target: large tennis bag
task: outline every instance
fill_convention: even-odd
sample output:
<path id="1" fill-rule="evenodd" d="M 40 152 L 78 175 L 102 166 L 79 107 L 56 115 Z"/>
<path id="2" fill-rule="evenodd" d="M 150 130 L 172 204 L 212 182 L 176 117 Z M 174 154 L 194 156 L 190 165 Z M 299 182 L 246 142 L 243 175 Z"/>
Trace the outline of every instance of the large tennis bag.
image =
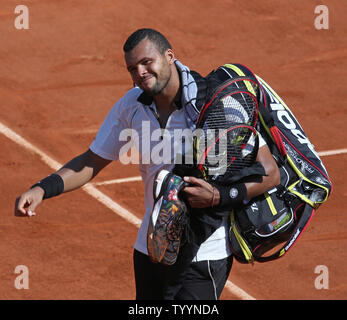
<path id="1" fill-rule="evenodd" d="M 321 160 L 298 121 L 285 103 L 267 83 L 259 77 L 255 75 L 245 66 L 238 64 L 225 64 L 209 74 L 206 78 L 214 81 L 205 81 L 208 87 L 210 83 L 227 82 L 234 78 L 245 78 L 244 87 L 250 91 L 255 90 L 259 106 L 259 116 L 257 126 L 258 130 L 266 141 L 279 168 L 281 179 L 280 185 L 253 199 L 244 205 L 233 210 L 230 215 L 231 225 L 229 234 L 231 247 L 235 257 L 241 263 L 265 262 L 280 258 L 291 248 L 305 229 L 319 206 L 326 201 L 332 189 L 332 185 L 325 168 Z M 200 105 L 206 94 L 206 89 L 198 83 L 199 87 L 197 101 Z M 254 87 L 249 85 L 249 80 L 258 85 Z"/>
<path id="2" fill-rule="evenodd" d="M 259 87 L 258 93 L 259 101 L 259 122 L 258 129 L 268 145 L 279 168 L 281 177 L 280 185 L 253 199 L 243 206 L 232 211 L 231 216 L 230 241 L 232 250 L 237 260 L 242 263 L 247 263 L 255 261 L 262 262 L 270 261 L 284 256 L 297 240 L 304 230 L 320 205 L 326 201 L 332 189 L 332 185 L 325 168 L 321 160 L 298 121 L 285 103 L 267 83 L 244 66 L 237 64 L 227 64 L 221 67 L 230 77 L 237 77 L 244 76 L 252 79 L 258 83 Z"/>

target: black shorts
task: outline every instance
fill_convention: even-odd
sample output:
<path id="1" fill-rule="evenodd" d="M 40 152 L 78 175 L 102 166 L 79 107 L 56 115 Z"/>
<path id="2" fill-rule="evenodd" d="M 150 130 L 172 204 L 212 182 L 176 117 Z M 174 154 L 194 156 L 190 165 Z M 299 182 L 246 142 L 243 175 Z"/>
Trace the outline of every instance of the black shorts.
<path id="1" fill-rule="evenodd" d="M 208 260 L 196 262 L 192 262 L 185 272 L 184 279 L 180 289 L 173 299 L 178 300 L 218 300 L 224 287 L 231 269 L 233 257 L 229 256 L 228 258 L 217 260 Z M 172 269 L 161 264 L 155 264 L 151 262 L 148 256 L 134 249 L 134 266 L 136 290 L 136 300 L 161 300 L 166 298 L 166 292 L 168 289 L 168 285 L 165 280 L 168 272 Z"/>

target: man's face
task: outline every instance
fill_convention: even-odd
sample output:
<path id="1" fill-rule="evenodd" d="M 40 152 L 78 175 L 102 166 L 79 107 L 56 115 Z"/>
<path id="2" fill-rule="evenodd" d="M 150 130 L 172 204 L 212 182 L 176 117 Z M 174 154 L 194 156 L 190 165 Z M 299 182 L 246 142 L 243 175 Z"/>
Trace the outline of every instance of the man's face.
<path id="1" fill-rule="evenodd" d="M 167 50 L 165 53 L 161 54 L 154 43 L 148 39 L 144 39 L 133 49 L 125 54 L 125 59 L 127 68 L 135 84 L 138 86 L 150 96 L 154 96 L 160 93 L 167 85 L 171 77 L 171 70 L 170 66 L 173 62 L 174 58 L 171 50 Z"/>

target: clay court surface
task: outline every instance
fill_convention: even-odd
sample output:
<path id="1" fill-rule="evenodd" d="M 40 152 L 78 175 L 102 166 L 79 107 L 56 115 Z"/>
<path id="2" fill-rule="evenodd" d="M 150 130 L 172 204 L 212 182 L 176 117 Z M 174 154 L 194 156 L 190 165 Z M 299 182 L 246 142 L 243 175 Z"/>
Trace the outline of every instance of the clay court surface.
<path id="1" fill-rule="evenodd" d="M 326 1 L 329 9 L 329 30 L 316 30 L 314 26 L 314 9 L 320 2 L 315 0 L 299 1 L 209 1 L 203 0 L 164 2 L 149 1 L 78 0 L 46 1 L 28 0 L 30 30 L 17 30 L 14 25 L 16 1 L 2 0 L 0 12 L 0 163 L 0 299 L 135 299 L 132 263 L 132 253 L 138 227 L 119 215 L 117 209 L 108 207 L 82 189 L 43 202 L 34 218 L 14 217 L 14 200 L 30 186 L 53 171 L 54 164 L 45 162 L 49 158 L 60 164 L 87 150 L 104 118 L 112 106 L 132 85 L 123 60 L 122 46 L 128 35 L 138 28 L 151 27 L 160 30 L 171 42 L 178 59 L 204 75 L 221 64 L 232 62 L 245 64 L 268 82 L 293 110 L 318 152 L 347 149 L 346 121 L 347 27 L 344 1 Z M 334 186 L 332 196 L 317 212 L 309 226 L 295 246 L 283 259 L 264 264 L 244 265 L 235 262 L 229 277 L 229 286 L 221 295 L 224 300 L 245 298 L 266 299 L 347 299 L 347 244 L 346 217 L 347 189 L 346 153 L 321 156 Z M 144 211 L 142 181 L 131 181 L 90 187 L 141 219 Z M 93 182 L 140 176 L 136 165 L 121 165 L 118 161 L 106 168 Z M 13 272 L 19 264 L 29 268 L 29 290 L 17 290 L 14 285 L 17 274 Z M 320 264 L 329 268 L 329 289 L 315 289 L 316 269 Z M 16 141 L 9 137 L 8 128 L 24 139 Z M 243 296 L 229 288 L 231 283 L 244 290 Z M 31 150 L 22 141 L 30 143 Z"/>

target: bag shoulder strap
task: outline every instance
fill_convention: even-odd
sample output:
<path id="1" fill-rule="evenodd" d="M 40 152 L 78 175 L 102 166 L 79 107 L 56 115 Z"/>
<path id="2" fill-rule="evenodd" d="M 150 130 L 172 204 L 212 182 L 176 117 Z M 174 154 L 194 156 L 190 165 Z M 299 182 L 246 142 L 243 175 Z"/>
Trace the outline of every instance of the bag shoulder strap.
<path id="1" fill-rule="evenodd" d="M 199 112 L 204 104 L 207 94 L 207 87 L 208 87 L 206 78 L 200 75 L 198 72 L 191 70 L 190 72 L 194 79 L 196 83 L 197 87 L 196 106 Z"/>

